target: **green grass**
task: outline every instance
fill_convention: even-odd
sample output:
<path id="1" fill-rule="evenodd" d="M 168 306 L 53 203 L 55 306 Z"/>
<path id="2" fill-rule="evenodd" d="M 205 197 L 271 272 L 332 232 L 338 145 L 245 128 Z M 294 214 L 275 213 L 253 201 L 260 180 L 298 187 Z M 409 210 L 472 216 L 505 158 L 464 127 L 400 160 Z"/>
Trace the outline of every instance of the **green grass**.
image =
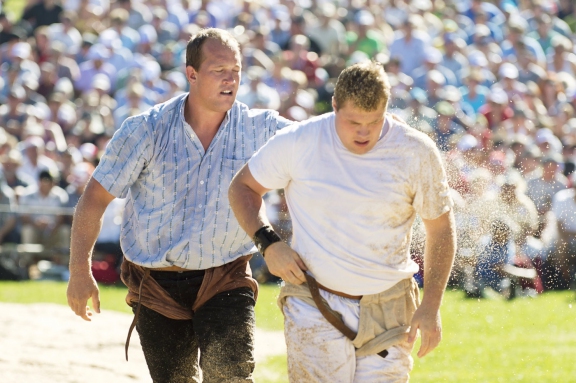
<path id="1" fill-rule="evenodd" d="M 512 301 L 466 299 L 461 292 L 448 291 L 442 310 L 444 337 L 440 347 L 423 359 L 415 358 L 415 367 L 411 377 L 412 382 L 576 382 L 576 364 L 573 360 L 576 347 L 576 300 L 573 292 L 549 292 L 535 298 L 525 298 Z M 45 302 L 66 304 L 65 283 L 53 282 L 0 282 L 0 301 L 23 303 Z M 269 330 L 282 330 L 282 317 L 275 303 L 278 287 L 274 285 L 261 286 L 256 312 L 258 327 Z M 257 382 L 268 383 L 287 382 L 285 356 L 273 356 L 258 365 L 255 373 Z M 125 289 L 120 287 L 101 287 L 102 310 L 113 310 L 131 313 L 124 303 Z M 414 356 L 419 346 L 417 341 Z"/>
<path id="2" fill-rule="evenodd" d="M 498 300 L 470 300 L 463 298 L 461 292 L 448 292 L 442 310 L 444 338 L 439 348 L 422 360 L 415 359 L 415 366 L 412 376 L 414 382 L 576 382 L 576 364 L 573 360 L 576 347 L 576 303 L 573 292 L 549 292 L 534 299 L 527 298 L 510 301 Z"/>

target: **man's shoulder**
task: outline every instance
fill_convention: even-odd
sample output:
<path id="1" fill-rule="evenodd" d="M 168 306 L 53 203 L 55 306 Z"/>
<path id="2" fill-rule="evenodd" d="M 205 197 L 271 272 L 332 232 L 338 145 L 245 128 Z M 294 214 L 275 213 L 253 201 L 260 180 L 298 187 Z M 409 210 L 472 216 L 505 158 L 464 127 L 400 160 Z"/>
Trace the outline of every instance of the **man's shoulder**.
<path id="1" fill-rule="evenodd" d="M 285 131 L 290 131 L 294 134 L 306 136 L 320 134 L 318 133 L 324 132 L 331 126 L 334 124 L 334 115 L 333 111 L 316 116 L 314 116 L 306 120 L 294 123 Z"/>
<path id="2" fill-rule="evenodd" d="M 436 145 L 432 139 L 426 134 L 412 127 L 406 122 L 396 117 L 392 113 L 387 113 L 386 118 L 390 126 L 390 132 L 394 141 L 404 141 L 404 144 L 414 145 L 422 147 L 432 148 L 436 149 Z"/>
<path id="3" fill-rule="evenodd" d="M 325 141 L 326 136 L 324 134 L 329 131 L 329 127 L 333 124 L 334 113 L 330 112 L 321 115 L 315 116 L 303 121 L 295 122 L 281 130 L 275 135 L 280 136 L 291 137 L 283 140 L 290 139 L 298 143 L 299 148 L 309 145 L 317 145 L 320 141 Z"/>
<path id="4" fill-rule="evenodd" d="M 236 112 L 239 116 L 243 116 L 249 118 L 278 118 L 279 116 L 278 111 L 271 109 L 249 108 L 247 105 L 240 101 L 235 101 L 233 106 L 231 112 Z"/>
<path id="5" fill-rule="evenodd" d="M 155 105 L 145 113 L 153 114 L 164 113 L 168 113 L 174 110 L 179 107 L 181 101 L 186 97 L 187 97 L 188 93 L 182 93 L 166 101 L 159 103 Z"/>
<path id="6" fill-rule="evenodd" d="M 266 126 L 271 129 L 276 130 L 284 128 L 286 126 L 291 125 L 295 122 L 279 115 L 278 111 L 271 109 L 250 108 L 245 104 L 236 100 L 230 112 L 230 117 L 236 120 L 233 123 L 238 124 L 242 123 L 246 126 L 253 126 L 258 129 L 261 128 L 260 122 L 265 122 Z"/>
<path id="7" fill-rule="evenodd" d="M 157 130 L 156 128 L 163 126 L 162 121 L 170 125 L 172 113 L 178 113 L 180 102 L 188 94 L 183 94 L 177 96 L 162 103 L 157 104 L 142 113 L 128 117 L 122 125 L 131 126 L 131 130 L 139 128 L 147 128 L 151 130 Z"/>

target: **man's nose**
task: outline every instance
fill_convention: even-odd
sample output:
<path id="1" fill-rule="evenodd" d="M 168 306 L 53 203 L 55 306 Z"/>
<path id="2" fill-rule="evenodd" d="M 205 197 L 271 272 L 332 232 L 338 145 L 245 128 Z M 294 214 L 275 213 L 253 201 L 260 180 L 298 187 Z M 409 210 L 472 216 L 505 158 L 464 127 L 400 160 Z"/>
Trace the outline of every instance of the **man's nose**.
<path id="1" fill-rule="evenodd" d="M 229 73 L 228 72 L 224 78 L 224 83 L 228 84 L 232 84 L 236 81 L 234 76 L 232 72 Z"/>
<path id="2" fill-rule="evenodd" d="M 368 127 L 366 126 L 360 126 L 357 131 L 357 134 L 362 137 L 366 137 L 369 135 L 370 131 Z"/>

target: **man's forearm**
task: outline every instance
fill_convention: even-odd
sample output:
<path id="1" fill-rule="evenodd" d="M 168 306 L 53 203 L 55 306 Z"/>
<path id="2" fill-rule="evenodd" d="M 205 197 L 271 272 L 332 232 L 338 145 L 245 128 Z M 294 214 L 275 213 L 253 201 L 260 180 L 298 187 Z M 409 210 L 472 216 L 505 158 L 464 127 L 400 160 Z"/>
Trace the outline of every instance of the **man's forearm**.
<path id="1" fill-rule="evenodd" d="M 265 225 L 270 225 L 269 221 L 266 216 L 265 209 L 265 205 L 261 196 L 246 185 L 235 179 L 230 186 L 229 195 L 229 199 L 230 205 L 240 225 L 248 235 L 252 237 L 258 229 Z"/>
<path id="2" fill-rule="evenodd" d="M 75 272 L 89 271 L 91 266 L 91 257 L 93 248 L 102 226 L 102 217 L 106 207 L 82 196 L 76 208 L 71 228 L 70 271 Z"/>
<path id="3" fill-rule="evenodd" d="M 422 303 L 434 308 L 439 309 L 442 299 L 451 271 L 454 260 L 456 245 L 456 235 L 453 214 L 449 212 L 446 220 L 440 225 L 431 228 L 427 228 L 427 233 L 424 258 L 424 295 Z"/>
<path id="4" fill-rule="evenodd" d="M 71 272 L 78 271 L 86 271 L 90 270 L 91 264 L 91 256 L 93 248 L 102 226 L 102 212 L 99 214 L 99 209 L 91 206 L 86 202 L 81 199 L 77 207 L 75 212 L 71 230 L 71 247 L 70 268 Z"/>

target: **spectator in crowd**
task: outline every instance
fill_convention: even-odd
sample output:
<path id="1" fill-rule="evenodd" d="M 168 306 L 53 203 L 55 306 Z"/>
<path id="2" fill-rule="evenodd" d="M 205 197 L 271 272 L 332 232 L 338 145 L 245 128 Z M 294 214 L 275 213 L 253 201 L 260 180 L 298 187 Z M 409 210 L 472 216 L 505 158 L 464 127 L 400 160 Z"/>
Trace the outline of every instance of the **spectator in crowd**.
<path id="1" fill-rule="evenodd" d="M 25 10 L 22 16 L 22 20 L 28 21 L 34 29 L 44 25 L 51 25 L 59 22 L 61 13 L 64 11 L 58 0 L 39 0 Z"/>
<path id="2" fill-rule="evenodd" d="M 80 65 L 80 75 L 74 84 L 76 91 L 81 94 L 90 90 L 93 89 L 93 81 L 95 76 L 101 73 L 106 75 L 112 85 L 115 84 L 116 74 L 116 68 L 105 60 L 110 59 L 110 54 L 107 48 L 101 44 L 95 44 L 90 49 L 88 56 L 88 61 L 87 61 Z"/>
<path id="3" fill-rule="evenodd" d="M 18 217 L 16 211 L 17 203 L 17 199 L 13 189 L 9 187 L 4 178 L 3 175 L 0 175 L 0 244 L 9 243 L 20 243 L 20 233 L 17 227 L 17 221 Z"/>
<path id="4" fill-rule="evenodd" d="M 559 280 L 555 282 L 557 287 L 566 288 L 575 281 L 576 252 L 576 184 L 572 179 L 572 187 L 561 191 L 555 194 L 553 198 L 551 211 L 553 212 L 558 233 L 558 238 L 556 243 L 556 247 L 549 257 L 550 262 L 559 275 Z"/>
<path id="5" fill-rule="evenodd" d="M 18 196 L 22 194 L 24 189 L 36 184 L 36 179 L 24 173 L 18 171 L 22 164 L 23 158 L 21 152 L 16 149 L 11 149 L 0 157 L 0 162 L 2 165 L 2 174 L 6 183 L 16 194 Z"/>
<path id="6" fill-rule="evenodd" d="M 512 263 L 516 252 L 516 246 L 514 242 L 513 223 L 508 222 L 504 219 L 499 219 L 492 222 L 489 242 L 480 254 L 476 266 L 476 273 L 478 277 L 479 290 L 481 295 L 485 294 L 484 290 L 488 287 L 498 292 L 502 292 L 504 288 L 503 281 L 505 277 L 504 269 L 504 265 Z"/>
<path id="7" fill-rule="evenodd" d="M 542 158 L 541 162 L 542 166 L 542 178 L 534 178 L 528 181 L 526 194 L 534 203 L 537 209 L 539 218 L 539 234 L 544 229 L 543 225 L 545 224 L 546 215 L 550 210 L 552 206 L 552 199 L 556 193 L 568 187 L 568 180 L 560 171 L 560 166 L 562 159 L 560 154 L 555 153 Z"/>
<path id="8" fill-rule="evenodd" d="M 425 33 L 417 29 L 420 21 L 418 17 L 411 15 L 404 23 L 402 29 L 397 31 L 393 42 L 390 47 L 390 57 L 400 57 L 401 71 L 412 77 L 415 71 L 414 70 L 424 63 L 425 48 L 428 46 L 429 38 Z"/>
<path id="9" fill-rule="evenodd" d="M 43 171 L 48 171 L 52 174 L 57 174 L 58 168 L 56 162 L 45 155 L 45 141 L 40 137 L 36 136 L 32 136 L 23 141 L 23 156 L 22 165 L 19 167 L 18 172 L 21 178 L 27 178 L 35 180 L 37 182 L 39 179 L 39 174 Z"/>
<path id="10" fill-rule="evenodd" d="M 343 54 L 347 51 L 346 30 L 342 22 L 336 18 L 337 9 L 335 5 L 328 2 L 326 2 L 321 5 L 321 11 L 318 17 L 318 21 L 317 25 L 310 27 L 307 34 L 310 38 L 318 42 L 322 54 L 325 55 L 333 60 Z"/>
<path id="11" fill-rule="evenodd" d="M 69 247 L 70 229 L 64 225 L 64 217 L 62 208 L 64 208 L 68 200 L 68 196 L 66 192 L 56 185 L 57 181 L 56 176 L 48 170 L 42 170 L 38 175 L 38 187 L 34 186 L 30 191 L 20 197 L 20 205 L 27 210 L 21 215 L 22 225 L 21 231 L 22 239 L 22 243 L 28 244 L 33 243 L 39 243 L 50 249 L 64 249 Z"/>

